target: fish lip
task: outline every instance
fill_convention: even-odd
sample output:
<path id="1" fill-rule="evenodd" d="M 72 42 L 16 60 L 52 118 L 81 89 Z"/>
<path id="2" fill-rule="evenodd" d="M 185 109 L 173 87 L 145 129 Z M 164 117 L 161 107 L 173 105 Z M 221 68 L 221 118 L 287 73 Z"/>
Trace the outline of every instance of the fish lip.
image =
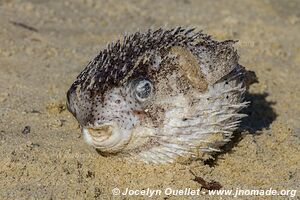
<path id="1" fill-rule="evenodd" d="M 97 137 L 110 136 L 112 135 L 112 131 L 113 127 L 109 125 L 102 125 L 104 126 L 93 128 L 89 128 L 87 129 L 91 135 Z"/>
<path id="2" fill-rule="evenodd" d="M 109 153 L 122 151 L 125 145 L 129 142 L 131 138 L 131 134 L 130 134 L 125 130 L 120 130 L 120 126 L 118 126 L 118 124 L 114 122 L 110 122 L 108 123 L 104 123 L 100 125 L 91 126 L 87 126 L 82 128 L 82 132 L 84 136 L 85 141 L 96 149 L 102 152 L 109 152 Z"/>
<path id="3" fill-rule="evenodd" d="M 87 132 L 93 139 L 99 141 L 97 142 L 103 141 L 110 138 L 112 136 L 114 128 L 114 124 L 112 123 L 103 123 L 103 124 L 95 126 L 89 126 L 84 128 Z"/>

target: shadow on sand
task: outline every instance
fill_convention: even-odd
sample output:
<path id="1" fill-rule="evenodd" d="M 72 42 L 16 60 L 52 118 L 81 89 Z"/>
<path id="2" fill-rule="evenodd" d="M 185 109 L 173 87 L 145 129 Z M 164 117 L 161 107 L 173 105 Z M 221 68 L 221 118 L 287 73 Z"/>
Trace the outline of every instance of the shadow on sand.
<path id="1" fill-rule="evenodd" d="M 253 94 L 247 93 L 244 100 L 251 102 L 250 106 L 241 111 L 249 116 L 242 120 L 241 128 L 234 133 L 232 140 L 221 148 L 222 152 L 215 154 L 213 159 L 204 160 L 204 164 L 211 166 L 211 167 L 216 165 L 219 157 L 221 155 L 232 152 L 234 147 L 242 140 L 245 134 L 251 134 L 256 135 L 261 134 L 263 129 L 269 129 L 272 122 L 276 119 L 277 115 L 272 107 L 277 102 L 270 102 L 266 100 L 268 93 L 257 94 L 257 93 Z"/>

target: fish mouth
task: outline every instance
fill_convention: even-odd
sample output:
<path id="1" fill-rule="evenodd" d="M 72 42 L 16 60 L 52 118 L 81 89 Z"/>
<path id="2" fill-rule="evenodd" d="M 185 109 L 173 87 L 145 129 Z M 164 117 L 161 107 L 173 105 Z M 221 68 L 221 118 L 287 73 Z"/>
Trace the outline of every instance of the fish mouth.
<path id="1" fill-rule="evenodd" d="M 110 125 L 102 125 L 102 126 L 95 128 L 87 128 L 88 133 L 89 133 L 92 138 L 97 138 L 98 141 L 102 141 L 107 139 L 112 136 L 113 131 L 113 127 Z"/>
<path id="2" fill-rule="evenodd" d="M 98 150 L 104 152 L 109 152 L 113 153 L 116 152 L 121 151 L 124 147 L 129 141 L 131 136 L 130 135 L 127 131 L 121 130 L 120 131 L 120 127 L 117 124 L 113 123 L 108 123 L 95 127 L 88 127 L 82 128 L 83 135 L 86 142 L 91 145 Z"/>

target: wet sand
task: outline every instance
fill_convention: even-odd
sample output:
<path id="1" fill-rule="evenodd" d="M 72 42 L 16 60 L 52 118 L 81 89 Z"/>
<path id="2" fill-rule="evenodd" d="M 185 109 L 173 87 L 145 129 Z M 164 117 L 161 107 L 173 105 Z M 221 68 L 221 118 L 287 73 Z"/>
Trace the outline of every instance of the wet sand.
<path id="1" fill-rule="evenodd" d="M 156 189 L 163 190 L 169 187 L 176 189 L 192 188 L 199 189 L 202 185 L 193 181 L 194 177 L 190 170 L 207 181 L 217 181 L 226 189 L 297 189 L 299 198 L 300 188 L 300 97 L 300 5 L 299 1 L 209 1 L 99 1 L 93 0 L 55 1 L 29 0 L 31 1 L 4 0 L 0 2 L 0 152 L 0 199 L 112 199 L 112 188 L 119 187 L 123 192 L 126 188 L 137 189 Z M 240 63 L 256 73 L 259 79 L 259 83 L 251 87 L 248 98 L 253 104 L 245 111 L 250 117 L 242 123 L 247 129 L 237 134 L 233 141 L 224 148 L 224 152 L 217 155 L 215 160 L 201 161 L 163 165 L 147 165 L 140 163 L 129 163 L 113 157 L 102 157 L 84 142 L 77 123 L 65 107 L 65 93 L 78 74 L 84 67 L 107 43 L 117 40 L 125 33 L 131 33 L 151 27 L 172 27 L 177 25 L 198 27 L 218 40 L 231 39 L 239 40 L 237 47 L 240 57 Z M 163 194 L 155 198 L 162 199 L 221 199 L 204 193 L 199 196 L 167 196 Z M 287 199 L 287 197 L 267 197 L 259 196 L 251 199 Z M 131 199 L 131 196 L 114 196 L 118 199 Z M 249 199 L 249 196 L 240 196 L 235 199 Z M 232 199 L 232 196 L 222 196 L 222 199 Z M 134 199 L 145 199 L 142 195 Z"/>

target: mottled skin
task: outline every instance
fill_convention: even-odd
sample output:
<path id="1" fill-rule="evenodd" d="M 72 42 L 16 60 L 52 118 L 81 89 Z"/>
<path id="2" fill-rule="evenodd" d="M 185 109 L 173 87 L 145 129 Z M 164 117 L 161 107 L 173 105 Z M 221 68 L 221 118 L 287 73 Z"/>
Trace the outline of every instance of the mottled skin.
<path id="1" fill-rule="evenodd" d="M 193 30 L 180 28 L 167 30 L 159 29 L 154 31 L 150 30 L 144 33 L 137 33 L 125 37 L 123 41 L 110 45 L 88 64 L 86 68 L 81 72 L 67 93 L 68 100 L 67 102 L 68 108 L 81 125 L 85 140 L 103 154 L 118 154 L 134 159 L 157 163 L 171 162 L 180 156 L 188 157 L 198 155 L 199 152 L 209 152 L 218 151 L 218 147 L 229 141 L 233 132 L 238 126 L 241 118 L 246 115 L 237 113 L 248 104 L 242 100 L 246 88 L 247 71 L 238 64 L 238 56 L 233 47 L 234 41 L 230 40 L 219 42 L 212 40 L 209 36 Z"/>

